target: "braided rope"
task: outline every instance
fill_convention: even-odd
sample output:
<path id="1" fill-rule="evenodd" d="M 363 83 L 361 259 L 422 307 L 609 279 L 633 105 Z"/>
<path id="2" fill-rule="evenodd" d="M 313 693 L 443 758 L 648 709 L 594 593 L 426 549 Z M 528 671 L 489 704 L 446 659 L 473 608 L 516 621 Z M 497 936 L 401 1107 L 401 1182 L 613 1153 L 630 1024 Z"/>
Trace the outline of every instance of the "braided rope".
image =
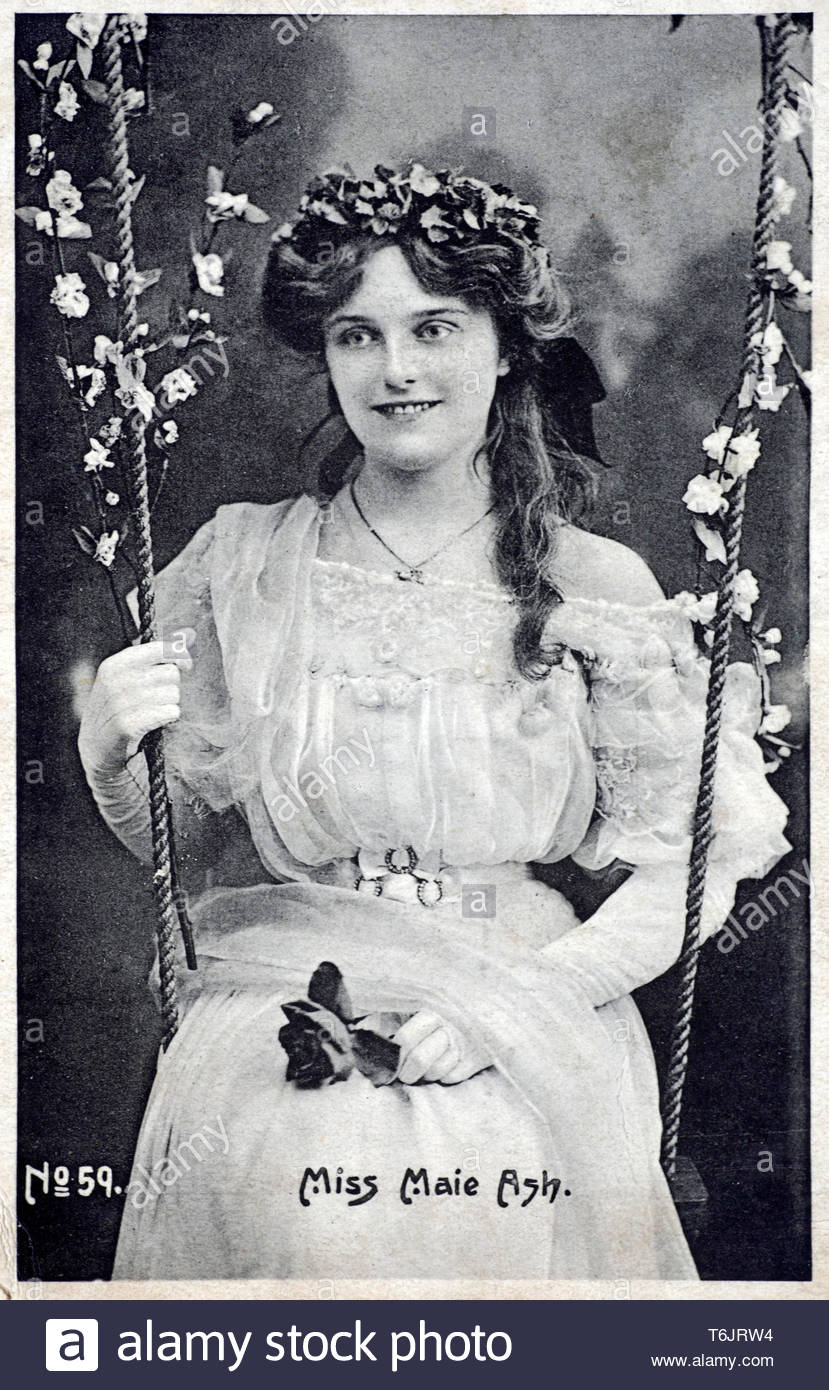
<path id="1" fill-rule="evenodd" d="M 675 1175 L 683 1090 L 687 1069 L 691 1023 L 700 944 L 700 927 L 709 849 L 713 837 L 712 820 L 715 773 L 728 663 L 736 577 L 738 573 L 747 479 L 745 474 L 738 479 L 729 495 L 730 503 L 724 538 L 726 557 L 715 614 L 703 746 L 686 899 L 686 923 L 680 962 L 681 977 L 662 1107 L 662 1164 L 669 1179 Z M 763 328 L 764 307 L 761 277 L 766 247 L 771 240 L 776 219 L 773 186 L 778 164 L 780 117 L 786 90 L 786 66 L 788 47 L 796 28 L 789 14 L 777 18 L 771 27 L 759 16 L 763 62 L 763 94 L 764 138 L 752 254 L 752 273 L 745 320 L 741 379 L 754 368 L 758 351 L 751 338 Z M 754 401 L 738 412 L 733 432 L 740 434 L 751 427 L 755 412 Z"/>
<path id="2" fill-rule="evenodd" d="M 179 1007 L 175 971 L 175 935 L 178 923 L 175 902 L 170 810 L 165 773 L 162 731 L 155 730 L 146 735 L 143 744 L 148 770 L 154 875 L 153 882 L 158 918 L 157 929 L 159 977 L 165 1051 L 178 1029 Z M 112 16 L 107 22 L 103 43 L 106 90 L 110 121 L 111 178 L 116 208 L 116 233 L 119 250 L 119 335 L 127 349 L 136 343 L 138 318 L 136 271 L 133 242 L 128 148 L 121 49 L 123 26 L 120 16 Z M 138 588 L 139 640 L 143 644 L 154 640 L 156 632 L 153 558 L 147 473 L 145 421 L 137 410 L 130 414 L 129 456 L 127 470 L 139 572 Z"/>

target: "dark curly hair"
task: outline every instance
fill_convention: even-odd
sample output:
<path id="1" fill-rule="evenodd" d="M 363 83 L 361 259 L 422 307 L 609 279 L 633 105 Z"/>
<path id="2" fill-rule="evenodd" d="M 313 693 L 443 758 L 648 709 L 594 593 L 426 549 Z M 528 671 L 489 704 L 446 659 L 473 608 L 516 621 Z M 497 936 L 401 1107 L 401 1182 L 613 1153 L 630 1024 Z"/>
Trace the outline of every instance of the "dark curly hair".
<path id="1" fill-rule="evenodd" d="M 501 351 L 510 363 L 510 371 L 498 380 L 481 454 L 488 459 L 497 522 L 496 565 L 500 579 L 517 601 L 520 613 L 514 637 L 514 655 L 519 671 L 532 681 L 544 678 L 557 656 L 543 642 L 548 616 L 562 596 L 550 578 L 561 520 L 572 521 L 591 510 L 598 489 L 593 461 L 569 447 L 551 382 L 551 347 L 565 335 L 570 315 L 569 302 L 550 265 L 546 251 L 514 236 L 483 237 L 461 244 L 431 241 L 404 228 L 391 239 L 356 229 L 346 234 L 339 227 L 337 240 L 301 243 L 302 253 L 287 240 L 274 240 L 263 284 L 263 313 L 272 338 L 324 366 L 323 323 L 358 288 L 366 261 L 384 245 L 398 245 L 416 279 L 430 294 L 449 294 L 493 315 Z M 362 447 L 343 420 L 344 436 L 320 467 L 319 487 L 326 498 L 335 495 Z M 329 387 L 332 415 L 341 413 L 333 390 Z"/>

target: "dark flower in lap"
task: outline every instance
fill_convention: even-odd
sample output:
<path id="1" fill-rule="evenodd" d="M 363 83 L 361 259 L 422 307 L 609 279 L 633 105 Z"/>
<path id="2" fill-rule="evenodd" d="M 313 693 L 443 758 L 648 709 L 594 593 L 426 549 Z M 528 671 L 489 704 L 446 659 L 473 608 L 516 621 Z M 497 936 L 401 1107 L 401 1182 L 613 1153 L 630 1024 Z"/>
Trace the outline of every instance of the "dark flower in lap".
<path id="1" fill-rule="evenodd" d="M 396 1073 L 401 1049 L 384 1034 L 396 1032 L 404 1016 L 393 1014 L 373 1016 L 372 1021 L 380 1031 L 357 1027 L 361 1020 L 354 1019 L 351 1004 L 338 968 L 332 962 L 323 962 L 314 973 L 309 984 L 308 999 L 294 1001 L 281 1005 L 288 1021 L 279 1031 L 279 1041 L 289 1057 L 286 1078 L 300 1088 L 309 1089 L 346 1079 L 355 1068 L 378 1086 L 390 1084 Z"/>

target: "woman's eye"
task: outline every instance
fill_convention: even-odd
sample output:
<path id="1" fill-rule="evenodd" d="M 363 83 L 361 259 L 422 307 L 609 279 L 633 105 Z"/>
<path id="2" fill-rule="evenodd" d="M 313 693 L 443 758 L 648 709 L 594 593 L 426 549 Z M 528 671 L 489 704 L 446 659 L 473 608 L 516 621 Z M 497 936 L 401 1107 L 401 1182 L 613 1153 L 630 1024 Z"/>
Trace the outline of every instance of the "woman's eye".
<path id="1" fill-rule="evenodd" d="M 454 331 L 454 325 L 448 323 L 443 321 L 432 321 L 420 326 L 419 335 L 428 341 L 433 340 L 438 340 L 447 336 L 450 332 Z"/>
<path id="2" fill-rule="evenodd" d="M 338 340 L 340 345 L 348 347 L 353 346 L 360 347 L 370 340 L 371 336 L 368 330 L 364 328 L 352 328 L 345 331 Z"/>

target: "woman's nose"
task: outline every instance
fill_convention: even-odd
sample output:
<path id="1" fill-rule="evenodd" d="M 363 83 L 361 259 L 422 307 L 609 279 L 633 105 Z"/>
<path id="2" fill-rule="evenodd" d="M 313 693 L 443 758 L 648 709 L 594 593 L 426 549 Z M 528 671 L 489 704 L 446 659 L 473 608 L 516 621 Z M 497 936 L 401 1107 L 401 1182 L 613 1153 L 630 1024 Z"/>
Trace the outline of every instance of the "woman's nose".
<path id="1" fill-rule="evenodd" d="M 399 339 L 387 339 L 385 347 L 385 358 L 383 366 L 384 381 L 387 387 L 401 389 L 414 383 L 417 375 L 413 345 L 407 344 Z"/>

